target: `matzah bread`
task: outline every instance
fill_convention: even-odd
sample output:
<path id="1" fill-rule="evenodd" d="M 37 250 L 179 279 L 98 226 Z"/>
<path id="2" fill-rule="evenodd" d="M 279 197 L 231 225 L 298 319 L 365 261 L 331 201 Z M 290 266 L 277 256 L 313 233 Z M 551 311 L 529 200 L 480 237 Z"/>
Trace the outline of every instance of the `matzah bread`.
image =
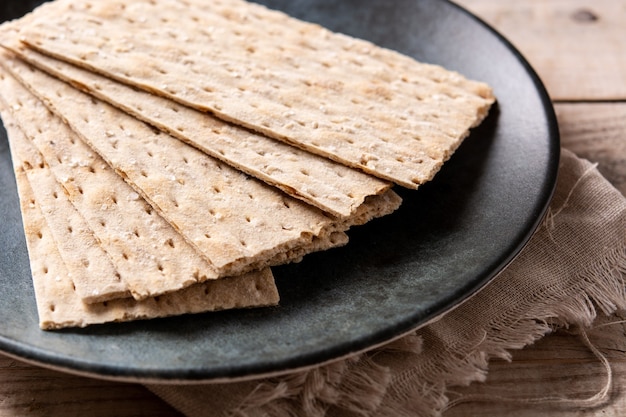
<path id="1" fill-rule="evenodd" d="M 314 237 L 323 238 L 332 232 L 345 230 L 352 225 L 351 218 L 338 222 L 317 209 L 292 198 L 225 165 L 192 147 L 166 134 L 157 132 L 144 123 L 111 106 L 99 101 L 40 71 L 29 69 L 15 60 L 5 58 L 2 63 L 8 67 L 61 117 L 122 176 L 197 249 L 217 269 L 221 276 L 237 275 L 252 268 L 268 266 L 272 259 L 299 247 L 308 247 Z M 386 215 L 399 206 L 399 198 L 390 198 L 388 196 L 377 201 L 387 203 Z"/>
<path id="2" fill-rule="evenodd" d="M 347 244 L 347 228 L 393 212 L 400 204 L 400 197 L 390 189 L 390 181 L 412 189 L 430 180 L 469 133 L 486 115 L 494 99 L 489 87 L 458 74 L 288 16 L 242 0 L 99 0 L 57 0 L 45 5 L 23 19 L 0 27 L 0 42 L 40 69 L 36 69 L 4 52 L 0 63 L 12 76 L 0 74 L 1 112 L 6 113 L 42 328 L 54 328 L 243 306 L 273 305 L 279 300 L 267 266 L 297 261 L 307 253 Z M 235 281 L 225 300 L 207 300 L 207 287 Z M 261 297 L 249 286 L 261 279 Z M 261 272 L 226 278 L 256 269 Z M 78 254 L 77 245 L 87 249 Z"/>
<path id="3" fill-rule="evenodd" d="M 20 203 L 34 286 L 40 327 L 47 330 L 68 327 L 84 327 L 88 325 L 109 322 L 135 320 L 237 308 L 245 308 L 277 305 L 279 297 L 270 269 L 248 273 L 242 277 L 228 278 L 197 284 L 180 291 L 158 297 L 153 297 L 140 301 L 130 298 L 87 304 L 83 303 L 75 291 L 75 282 L 70 278 L 79 273 L 65 263 L 59 252 L 55 241 L 31 189 L 30 184 L 22 166 L 16 166 L 15 171 L 20 199 Z M 9 114 L 0 107 L 3 121 L 10 137 L 21 134 Z"/>
<path id="4" fill-rule="evenodd" d="M 337 217 L 349 217 L 368 196 L 380 194 L 390 188 L 389 183 L 346 166 L 218 119 L 209 114 L 179 104 L 171 100 L 133 88 L 100 75 L 52 58 L 25 47 L 18 42 L 5 41 L 5 45 L 29 63 L 58 77 L 108 103 L 118 107 L 140 119 L 257 178 L 279 188 L 293 197 L 298 198 Z"/>
<path id="5" fill-rule="evenodd" d="M 42 8 L 38 19 L 21 30 L 21 41 L 42 52 L 162 95 L 198 109 L 210 111 L 219 117 L 413 189 L 431 179 L 468 134 L 470 129 L 482 121 L 494 99 L 489 87 L 437 66 L 420 63 L 408 57 L 361 40 L 331 32 L 319 26 L 300 21 L 258 5 L 238 0 L 207 2 L 176 0 L 149 0 L 92 2 L 59 0 L 53 6 Z"/>
<path id="6" fill-rule="evenodd" d="M 217 278 L 218 274 L 205 259 L 198 255 L 196 251 L 96 154 L 38 100 L 12 77 L 4 72 L 0 65 L 0 84 L 2 88 L 2 96 L 17 123 L 21 126 L 25 134 L 46 158 L 47 164 L 66 191 L 69 199 L 86 221 L 103 248 L 117 266 L 121 279 L 135 298 L 139 299 L 180 289 L 200 281 Z"/>

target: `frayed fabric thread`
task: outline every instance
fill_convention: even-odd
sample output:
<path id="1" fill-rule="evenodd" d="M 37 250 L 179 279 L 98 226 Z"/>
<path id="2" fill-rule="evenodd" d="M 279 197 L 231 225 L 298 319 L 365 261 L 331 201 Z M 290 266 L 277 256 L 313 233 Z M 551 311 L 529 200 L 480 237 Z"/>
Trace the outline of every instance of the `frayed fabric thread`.
<path id="1" fill-rule="evenodd" d="M 376 364 L 365 355 L 357 355 L 346 360 L 322 366 L 307 372 L 299 373 L 261 384 L 252 392 L 232 414 L 233 417 L 296 417 L 303 416 L 320 417 L 325 416 L 330 409 L 340 409 L 355 416 L 368 416 L 377 409 L 390 380 L 389 370 Z"/>
<path id="2" fill-rule="evenodd" d="M 612 252 L 611 257 L 600 262 L 605 268 L 596 265 L 583 273 L 585 277 L 578 288 L 572 289 L 577 295 L 557 302 L 550 300 L 536 306 L 536 310 L 526 318 L 512 323 L 502 323 L 492 324 L 490 336 L 486 337 L 467 354 L 460 356 L 446 350 L 438 355 L 430 355 L 421 368 L 410 369 L 395 377 L 395 385 L 400 387 L 390 389 L 381 409 L 374 415 L 378 417 L 396 416 L 409 411 L 408 415 L 421 416 L 437 416 L 458 404 L 474 401 L 498 401 L 523 405 L 545 405 L 569 407 L 595 407 L 607 400 L 612 383 L 612 371 L 608 360 L 589 340 L 586 330 L 591 327 L 599 311 L 605 314 L 611 314 L 619 310 L 626 310 L 626 299 L 624 295 L 623 272 L 626 265 L 626 248 Z M 455 396 L 454 387 L 466 386 L 470 383 L 483 381 L 487 377 L 489 360 L 495 358 L 510 359 L 510 351 L 529 345 L 557 329 L 576 327 L 582 340 L 604 367 L 606 375 L 606 384 L 600 388 L 596 394 L 586 399 L 559 397 L 515 398 L 502 395 L 483 395 Z M 440 381 L 428 389 L 420 381 Z M 432 337 L 428 328 L 421 331 L 426 338 Z"/>

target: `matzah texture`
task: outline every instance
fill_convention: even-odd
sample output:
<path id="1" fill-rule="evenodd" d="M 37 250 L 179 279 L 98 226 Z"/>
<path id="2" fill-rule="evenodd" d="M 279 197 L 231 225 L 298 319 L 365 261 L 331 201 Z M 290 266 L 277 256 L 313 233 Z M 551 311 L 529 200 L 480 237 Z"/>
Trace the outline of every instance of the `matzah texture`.
<path id="1" fill-rule="evenodd" d="M 9 58 L 2 60 L 35 92 L 87 142 L 156 209 L 225 276 L 238 274 L 253 267 L 264 266 L 275 257 L 299 247 L 309 247 L 313 237 L 325 237 L 329 232 L 345 230 L 353 224 L 349 221 L 336 222 L 319 210 L 294 199 L 223 164 L 192 147 L 166 134 L 157 132 L 144 123 L 111 106 L 99 101 L 44 73 L 27 67 Z M 394 202 L 392 210 L 398 207 Z"/>
<path id="2" fill-rule="evenodd" d="M 40 14 L 44 16 L 22 30 L 22 40 L 40 51 L 179 101 L 187 105 L 213 112 L 217 116 L 405 186 L 413 188 L 431 179 L 467 135 L 470 129 L 483 119 L 494 99 L 489 87 L 442 68 L 417 62 L 410 58 L 364 41 L 341 35 L 257 5 L 237 0 L 203 2 L 178 0 L 89 2 L 60 0 Z"/>
<path id="3" fill-rule="evenodd" d="M 26 239 L 29 255 L 40 325 L 42 329 L 55 329 L 67 327 L 83 327 L 88 325 L 108 322 L 144 319 L 235 308 L 244 308 L 277 305 L 279 297 L 270 269 L 248 273 L 244 276 L 204 282 L 173 293 L 138 301 L 130 298 L 87 304 L 83 303 L 75 290 L 75 282 L 72 278 L 80 272 L 73 269 L 71 265 L 66 265 L 58 250 L 56 242 L 41 211 L 22 166 L 16 166 L 15 171 Z M 20 134 L 9 113 L 0 107 L 2 118 L 10 138 Z"/>
<path id="4" fill-rule="evenodd" d="M 263 181 L 279 188 L 289 194 L 338 217 L 349 217 L 362 204 L 367 196 L 380 194 L 390 187 L 389 183 L 346 166 L 223 121 L 205 113 L 144 91 L 138 90 L 100 75 L 49 57 L 24 47 L 17 42 L 6 41 L 5 44 L 31 64 L 56 76 L 108 103 L 116 106 L 142 120 Z"/>
<path id="5" fill-rule="evenodd" d="M 47 228 L 55 241 L 60 255 L 64 262 L 73 272 L 71 277 L 77 296 L 84 302 L 91 303 L 130 296 L 127 286 L 110 258 L 100 245 L 85 220 L 69 201 L 65 191 L 59 184 L 42 156 L 19 129 L 13 129 L 10 142 L 13 164 L 23 170 L 31 186 L 29 191 L 33 197 L 29 204 L 37 204 L 47 224 Z"/>
<path id="6" fill-rule="evenodd" d="M 176 290 L 207 279 L 216 279 L 218 275 L 212 266 L 196 253 L 194 249 L 95 153 L 37 99 L 11 76 L 5 74 L 0 77 L 3 97 L 12 113 L 13 117 L 27 136 L 43 155 L 47 156 L 46 162 L 67 193 L 69 199 L 87 222 L 102 246 L 116 264 L 121 277 L 135 298 L 139 299 Z"/>
<path id="7" fill-rule="evenodd" d="M 59 0 L 48 3 L 22 19 L 0 26 L 0 43 L 39 68 L 35 69 L 7 52 L 0 53 L 0 64 L 10 75 L 0 71 L 0 109 L 9 120 L 10 138 L 42 328 L 54 328 L 236 307 L 275 304 L 279 299 L 267 266 L 297 261 L 308 253 L 347 244 L 346 229 L 392 212 L 402 203 L 390 182 L 414 189 L 431 179 L 469 133 L 485 117 L 494 100 L 490 87 L 437 66 L 420 63 L 408 57 L 241 0 Z M 255 269 L 262 271 L 229 278 Z"/>

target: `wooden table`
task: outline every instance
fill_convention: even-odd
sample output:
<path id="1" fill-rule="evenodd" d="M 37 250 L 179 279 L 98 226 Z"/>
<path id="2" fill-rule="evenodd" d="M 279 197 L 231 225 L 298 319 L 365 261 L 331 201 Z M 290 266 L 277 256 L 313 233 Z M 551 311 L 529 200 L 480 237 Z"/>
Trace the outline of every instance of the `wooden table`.
<path id="1" fill-rule="evenodd" d="M 626 0 L 594 0 L 457 0 L 460 4 L 477 14 L 505 35 L 527 58 L 543 80 L 554 102 L 562 136 L 562 144 L 579 155 L 597 163 L 599 170 L 626 196 Z M 0 355 L 0 416 L 114 416 L 119 417 L 142 416 L 179 416 L 177 412 L 142 386 L 83 378 L 40 368 Z M 476 393 L 510 390 L 530 398 L 548 395 L 575 398 L 589 397 L 600 391 L 606 383 L 607 374 L 601 363 L 578 338 L 564 332 L 558 332 L 515 354 L 512 363 L 496 361 L 491 363 L 489 378 L 485 384 L 476 384 L 468 389 Z M 626 413 L 626 325 L 614 324 L 590 333 L 591 340 L 610 361 L 613 374 L 613 384 L 606 402 L 600 407 L 585 411 L 578 409 L 555 410 L 544 406 L 534 406 L 495 401 L 462 404 L 446 412 L 444 417 L 491 416 L 562 416 L 618 417 Z M 605 320 L 620 320 L 617 316 Z"/>

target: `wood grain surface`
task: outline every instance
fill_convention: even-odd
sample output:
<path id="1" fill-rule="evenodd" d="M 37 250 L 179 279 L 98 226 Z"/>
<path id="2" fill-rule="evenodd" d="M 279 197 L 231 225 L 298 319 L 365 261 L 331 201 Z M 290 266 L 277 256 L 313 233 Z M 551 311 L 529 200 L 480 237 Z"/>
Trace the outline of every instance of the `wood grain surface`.
<path id="1" fill-rule="evenodd" d="M 622 0 L 497 0 L 456 0 L 458 4 L 472 11 L 503 34 L 529 61 L 544 81 L 553 100 L 558 101 L 597 101 L 626 99 L 626 37 L 624 33 L 626 14 L 626 2 Z"/>
<path id="2" fill-rule="evenodd" d="M 554 102 L 559 122 L 563 146 L 598 164 L 599 170 L 626 196 L 626 0 L 525 0 L 457 0 L 459 4 L 474 12 L 502 33 L 524 54 L 544 82 Z M 590 340 L 610 362 L 613 381 L 607 400 L 599 407 L 588 409 L 580 407 L 556 407 L 508 401 L 511 397 L 531 399 L 547 396 L 584 399 L 600 392 L 607 382 L 607 372 L 601 362 L 581 340 L 579 336 L 565 331 L 557 332 L 524 349 L 514 353 L 512 362 L 492 361 L 487 381 L 465 388 L 466 392 L 478 395 L 490 394 L 490 400 L 464 403 L 447 411 L 443 417 L 494 416 L 533 417 L 614 417 L 626 415 L 626 328 L 623 322 L 602 327 L 589 333 Z M 0 355 L 0 416 L 180 416 L 171 407 L 140 385 L 95 380 L 40 368 Z M 602 319 L 607 322 L 623 320 L 620 316 Z"/>
<path id="3" fill-rule="evenodd" d="M 141 385 L 105 381 L 77 376 L 37 367 L 12 358 L 0 355 L 0 417 L 21 416 L 44 417 L 56 416 L 63 417 L 132 417 L 137 416 L 172 417 L 181 415 Z"/>

